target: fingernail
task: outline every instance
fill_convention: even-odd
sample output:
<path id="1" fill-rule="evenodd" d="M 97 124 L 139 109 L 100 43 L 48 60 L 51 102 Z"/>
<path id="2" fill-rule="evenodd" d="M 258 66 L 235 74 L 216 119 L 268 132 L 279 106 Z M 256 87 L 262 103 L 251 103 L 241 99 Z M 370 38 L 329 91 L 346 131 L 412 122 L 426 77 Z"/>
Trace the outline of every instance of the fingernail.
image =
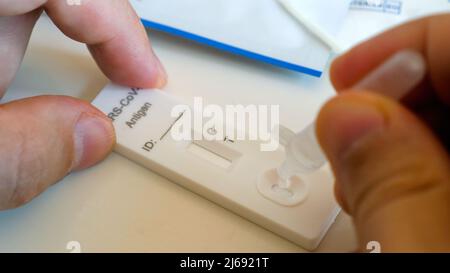
<path id="1" fill-rule="evenodd" d="M 334 156 L 337 160 L 344 155 L 354 147 L 357 143 L 371 135 L 382 130 L 385 125 L 385 118 L 382 111 L 372 102 L 361 99 L 349 98 L 343 99 L 339 99 L 326 109 L 325 121 L 322 125 L 324 134 L 321 138 L 321 142 L 328 154 Z"/>
<path id="2" fill-rule="evenodd" d="M 157 78 L 156 82 L 155 87 L 160 88 L 165 86 L 167 82 L 167 77 L 168 79 L 167 73 L 162 63 L 159 58 L 155 55 L 154 56 L 156 63 Z"/>
<path id="3" fill-rule="evenodd" d="M 370 73 L 353 87 L 353 89 L 361 89 L 366 90 L 389 97 L 396 100 L 400 100 L 408 94 L 412 90 L 422 82 L 426 74 L 426 63 L 424 57 L 418 52 L 411 50 L 403 50 L 396 53 Z"/>
<path id="4" fill-rule="evenodd" d="M 110 121 L 105 117 L 90 113 L 82 113 L 75 126 L 74 133 L 74 139 L 75 157 L 72 166 L 72 170 L 80 170 L 89 167 L 93 165 L 105 157 L 112 149 L 114 141 L 114 130 Z"/>

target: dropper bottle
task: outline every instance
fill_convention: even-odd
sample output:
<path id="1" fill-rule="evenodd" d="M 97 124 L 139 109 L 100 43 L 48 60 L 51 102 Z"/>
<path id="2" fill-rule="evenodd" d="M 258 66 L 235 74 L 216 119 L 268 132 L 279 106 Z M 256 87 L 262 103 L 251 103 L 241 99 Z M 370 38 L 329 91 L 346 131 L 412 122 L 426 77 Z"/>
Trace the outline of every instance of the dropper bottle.
<path id="1" fill-rule="evenodd" d="M 306 193 L 299 194 L 295 192 L 300 189 L 305 190 L 305 187 L 300 187 L 292 182 L 299 181 L 298 175 L 307 174 L 316 171 L 326 164 L 327 160 L 317 140 L 315 130 L 315 123 L 312 123 L 303 130 L 296 134 L 288 129 L 280 126 L 280 143 L 285 147 L 286 155 L 285 162 L 276 169 L 277 178 L 273 175 L 267 175 L 260 177 L 258 188 L 263 195 L 277 202 L 286 205 L 293 205 L 302 201 L 306 197 Z M 412 50 L 403 50 L 393 55 L 386 61 L 379 66 L 351 89 L 364 90 L 388 96 L 396 100 L 400 100 L 407 94 L 422 82 L 426 74 L 426 62 L 421 54 Z M 296 200 L 286 200 L 289 198 L 298 198 L 299 202 L 293 202 Z"/>
<path id="2" fill-rule="evenodd" d="M 277 173 L 280 179 L 279 184 L 279 188 L 290 188 L 290 178 L 296 174 L 309 173 L 321 168 L 327 161 L 325 156 L 317 140 L 315 132 L 315 123 L 313 123 L 297 134 L 295 134 L 286 128 L 280 127 L 280 138 L 283 139 L 286 153 L 286 158 L 283 164 L 277 168 Z"/>

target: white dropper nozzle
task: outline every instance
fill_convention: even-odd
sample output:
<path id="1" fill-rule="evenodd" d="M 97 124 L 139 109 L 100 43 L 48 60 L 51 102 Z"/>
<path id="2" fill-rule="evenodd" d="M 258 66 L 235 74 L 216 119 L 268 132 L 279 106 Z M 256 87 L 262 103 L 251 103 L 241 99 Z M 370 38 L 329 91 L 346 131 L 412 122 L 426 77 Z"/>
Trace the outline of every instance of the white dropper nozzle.
<path id="1" fill-rule="evenodd" d="M 382 64 L 353 87 L 353 89 L 364 90 L 388 96 L 396 100 L 401 99 L 420 83 L 424 78 L 426 74 L 426 63 L 422 55 L 417 52 L 410 50 L 404 50 L 395 54 Z M 326 162 L 326 158 L 317 140 L 315 132 L 315 122 L 300 132 L 295 134 L 284 128 L 280 128 L 280 139 L 286 150 L 286 158 L 283 164 L 277 168 L 277 172 L 279 177 L 278 188 L 290 189 L 291 185 L 291 178 L 297 174 L 309 173 L 317 170 L 323 166 Z"/>
<path id="2" fill-rule="evenodd" d="M 277 172 L 280 179 L 279 184 L 280 188 L 290 188 L 290 178 L 295 174 L 312 172 L 322 167 L 326 163 L 326 159 L 317 140 L 315 133 L 315 123 L 313 123 L 297 134 L 292 133 L 289 135 L 288 129 L 281 127 L 280 130 L 281 137 L 285 140 L 286 159 L 282 165 L 278 167 Z"/>

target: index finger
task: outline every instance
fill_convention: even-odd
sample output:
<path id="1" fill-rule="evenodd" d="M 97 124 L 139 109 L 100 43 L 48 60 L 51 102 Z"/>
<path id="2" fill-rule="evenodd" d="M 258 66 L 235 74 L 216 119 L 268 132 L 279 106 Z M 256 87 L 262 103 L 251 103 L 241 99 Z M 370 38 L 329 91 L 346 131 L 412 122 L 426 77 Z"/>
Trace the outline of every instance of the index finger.
<path id="1" fill-rule="evenodd" d="M 166 74 L 159 60 L 154 53 L 144 28 L 137 15 L 127 0 L 82 0 L 80 5 L 69 5 L 67 1 L 55 0 L 48 0 L 45 6 L 45 10 L 61 31 L 73 39 L 87 44 L 90 51 L 102 71 L 113 81 L 120 84 L 137 87 L 160 87 L 166 83 Z"/>
<path id="2" fill-rule="evenodd" d="M 417 20 L 403 25 L 386 32 L 374 38 L 355 47 L 345 54 L 335 60 L 331 68 L 331 79 L 336 89 L 339 91 L 350 88 L 366 76 L 371 71 L 382 63 L 392 55 L 401 50 L 406 49 L 412 49 L 421 53 L 425 56 L 428 68 L 428 75 L 430 82 L 437 94 L 445 103 L 450 104 L 450 50 L 450 14 L 444 14 Z"/>

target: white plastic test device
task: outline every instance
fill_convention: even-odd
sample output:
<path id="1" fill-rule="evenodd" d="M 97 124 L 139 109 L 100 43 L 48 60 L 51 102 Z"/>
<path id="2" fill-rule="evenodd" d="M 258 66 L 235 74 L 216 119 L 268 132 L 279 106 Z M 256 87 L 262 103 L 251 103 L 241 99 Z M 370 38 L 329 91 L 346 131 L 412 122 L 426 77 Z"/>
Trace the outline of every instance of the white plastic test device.
<path id="1" fill-rule="evenodd" d="M 327 165 L 313 172 L 288 176 L 285 187 L 279 180 L 277 169 L 285 163 L 287 149 L 281 145 L 274 151 L 261 151 L 260 142 L 252 140 L 234 140 L 230 137 L 220 141 L 194 140 L 175 141 L 170 132 L 183 115 L 173 116 L 171 112 L 174 107 L 183 103 L 163 91 L 153 90 L 138 90 L 109 84 L 92 103 L 113 120 L 117 136 L 116 152 L 150 169 L 192 191 L 309 250 L 315 249 L 340 211 L 333 194 L 333 177 Z M 285 128 L 280 129 L 280 144 L 292 145 L 294 133 Z"/>
<path id="2" fill-rule="evenodd" d="M 162 91 L 154 90 L 138 90 L 109 84 L 98 96 L 93 103 L 113 120 L 117 136 L 117 152 L 131 159 L 234 212 L 310 250 L 316 248 L 340 210 L 334 199 L 333 190 L 333 177 L 315 136 L 314 123 L 297 134 L 281 126 L 279 132 L 280 147 L 273 151 L 261 151 L 260 141 L 246 140 L 235 140 L 231 137 L 213 141 L 201 140 L 175 141 L 170 132 L 183 116 L 184 111 L 174 116 L 172 111 L 180 102 Z M 354 86 L 355 89 L 368 90 L 399 100 L 422 81 L 426 74 L 426 63 L 422 55 L 414 51 L 406 50 L 395 54 Z"/>

